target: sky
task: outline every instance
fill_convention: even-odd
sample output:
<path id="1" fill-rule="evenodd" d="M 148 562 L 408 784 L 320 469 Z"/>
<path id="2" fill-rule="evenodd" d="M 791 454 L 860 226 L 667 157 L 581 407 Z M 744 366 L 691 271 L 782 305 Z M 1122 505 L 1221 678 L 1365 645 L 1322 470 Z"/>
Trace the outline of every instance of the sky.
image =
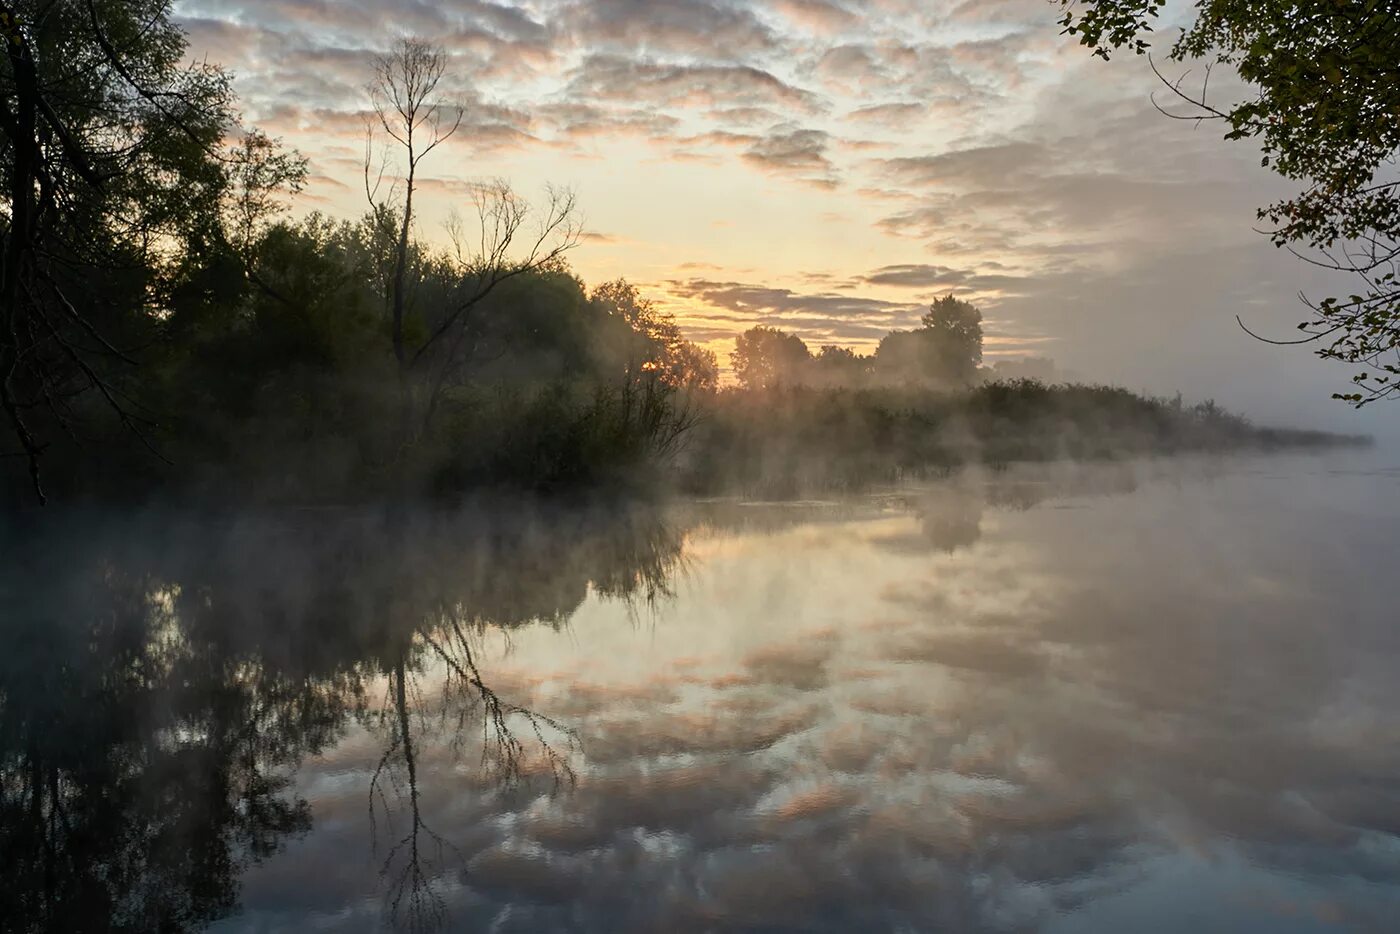
<path id="1" fill-rule="evenodd" d="M 1105 64 L 1058 31 L 1058 5 L 1046 0 L 181 0 L 175 5 L 194 55 L 232 70 L 247 120 L 308 156 L 311 178 L 295 209 L 352 217 L 367 209 L 362 179 L 371 59 L 402 35 L 430 40 L 451 56 L 443 90 L 466 107 L 462 129 L 423 162 L 420 235 L 440 239 L 454 210 L 470 217 L 472 183 L 498 177 L 535 199 L 552 183 L 575 191 L 587 232 L 569 262 L 590 286 L 623 276 L 676 316 L 689 336 L 727 358 L 737 332 L 761 323 L 796 332 L 812 345 L 837 344 L 868 352 L 888 330 L 913 326 L 929 301 L 950 293 L 974 302 L 985 314 L 987 360 L 1046 355 L 1079 377 L 1194 400 L 1212 398 L 1263 421 L 1386 433 L 1394 419 L 1383 404 L 1358 414 L 1329 395 L 1349 388 L 1348 371 L 1297 348 L 1262 344 L 1239 329 L 1238 314 L 1257 332 L 1287 338 L 1307 315 L 1298 293 L 1321 297 L 1349 287 L 1270 245 L 1256 230 L 1255 209 L 1289 191 L 1247 143 L 1224 143 L 1219 126 L 1165 118 L 1153 105 L 1163 89 L 1143 59 L 1125 55 Z M 1243 91 L 1217 72 L 1211 92 L 1229 97 Z"/>

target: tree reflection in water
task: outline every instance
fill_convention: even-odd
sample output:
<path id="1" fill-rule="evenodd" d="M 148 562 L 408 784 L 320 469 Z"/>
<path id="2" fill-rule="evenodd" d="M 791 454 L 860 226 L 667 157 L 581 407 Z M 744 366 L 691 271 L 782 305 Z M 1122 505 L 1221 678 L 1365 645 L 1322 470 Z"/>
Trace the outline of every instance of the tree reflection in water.
<path id="1" fill-rule="evenodd" d="M 395 806 L 389 799 L 390 792 L 398 799 L 398 809 L 408 811 L 409 829 L 389 845 L 380 872 L 386 881 L 385 906 L 391 921 L 412 931 L 434 929 L 444 920 L 445 906 L 433 887 L 448 853 L 464 864 L 465 856 L 423 821 L 414 735 L 416 719 L 427 730 L 428 706 L 416 681 L 418 670 L 403 652 L 389 671 L 385 705 L 370 718 L 389 738 L 369 782 L 369 814 L 372 825 L 380 811 L 387 820 L 395 817 Z M 575 732 L 551 717 L 503 699 L 480 676 L 469 636 L 458 619 L 450 618 L 420 630 L 417 637 L 446 668 L 442 683 L 442 717 L 459 745 L 472 730 L 473 723 L 480 723 L 481 763 L 505 787 L 517 784 L 526 770 L 532 751 L 546 763 L 557 788 L 562 780 L 572 785 L 576 777 L 568 755 L 578 746 Z M 531 751 L 516 733 L 517 721 L 529 727 L 537 747 Z"/>
<path id="2" fill-rule="evenodd" d="M 681 555 L 683 533 L 648 508 L 562 510 L 535 505 L 498 513 L 466 510 L 451 516 L 322 515 L 205 520 L 176 516 L 46 516 L 42 529 L 9 528 L 2 540 L 0 712 L 0 925 L 5 931 L 177 931 L 197 929 L 235 910 L 240 873 L 312 826 L 310 808 L 289 784 L 299 763 L 339 740 L 353 721 L 370 727 L 385 745 L 369 790 L 371 819 L 385 828 L 383 862 L 387 910 L 396 923 L 422 930 L 442 921 L 442 903 L 431 887 L 452 847 L 422 821 L 417 745 L 423 731 L 447 731 L 461 750 L 479 728 L 483 767 L 505 786 L 540 772 L 571 783 L 577 738 L 563 723 L 499 696 L 480 671 L 474 644 L 485 632 L 539 621 L 562 626 L 592 588 L 610 595 L 651 599 L 666 592 Z"/>
<path id="3" fill-rule="evenodd" d="M 1051 497 L 1132 492 L 1143 473 L 1107 466 L 1090 474 L 1000 473 L 836 503 L 739 503 L 587 511 L 532 507 L 438 515 L 318 514 L 211 521 L 166 516 L 74 517 L 3 541 L 0 712 L 0 930 L 186 930 L 234 913 L 242 878 L 249 910 L 231 926 L 299 928 L 316 919 L 421 930 L 502 922 L 506 929 L 1030 929 L 1116 895 L 1197 838 L 1269 870 L 1317 866 L 1391 884 L 1392 759 L 1379 731 L 1393 695 L 1354 673 L 1397 656 L 1385 627 L 1321 625 L 1344 576 L 1297 570 L 1287 535 L 1258 535 L 1230 524 L 1171 523 L 1156 482 L 1106 509 Z M 688 546 L 700 570 L 668 614 L 666 639 L 645 647 L 615 608 L 583 610 L 590 629 L 574 648 L 522 626 L 563 627 L 590 594 L 646 601 L 669 594 Z M 525 781 L 572 791 L 563 801 L 495 793 Z M 1189 589 L 1157 573 L 1166 566 L 1191 568 Z M 500 639 L 515 642 L 519 657 L 494 664 Z M 288 858 L 249 871 L 283 846 Z"/>

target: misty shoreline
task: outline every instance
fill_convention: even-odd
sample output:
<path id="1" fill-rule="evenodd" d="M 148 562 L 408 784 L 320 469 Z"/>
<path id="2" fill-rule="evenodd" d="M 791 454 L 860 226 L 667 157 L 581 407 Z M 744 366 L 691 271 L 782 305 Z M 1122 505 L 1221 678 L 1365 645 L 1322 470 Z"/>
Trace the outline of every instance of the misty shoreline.
<path id="1" fill-rule="evenodd" d="M 1139 406 L 1138 420 L 1084 420 L 1085 411 L 977 418 L 955 408 L 972 395 L 910 389 L 849 391 L 828 389 L 720 390 L 675 452 L 640 465 L 575 482 L 541 483 L 486 482 L 457 489 L 324 490 L 342 495 L 299 498 L 272 495 L 252 477 L 205 477 L 204 482 L 150 486 L 135 497 L 96 489 L 44 508 L 22 499 L 0 510 L 13 523 L 12 531 L 80 520 L 75 517 L 157 515 L 209 520 L 276 517 L 293 525 L 322 517 L 403 530 L 430 514 L 454 521 L 464 516 L 531 519 L 551 513 L 590 518 L 666 508 L 680 503 L 731 502 L 797 504 L 855 495 L 906 494 L 925 485 L 952 490 L 989 477 L 1091 475 L 1105 470 L 1186 469 L 1187 465 L 1375 447 L 1372 436 L 1256 425 L 1213 406 L 1184 407 L 1176 400 L 1154 400 L 1106 387 L 1036 386 L 1031 395 L 1062 403 L 1073 394 L 1103 395 Z M 1140 420 L 1142 412 L 1170 415 L 1163 423 Z M 813 405 L 824 406 L 823 424 L 813 427 Z M 942 422 L 930 424 L 933 408 L 942 407 Z"/>

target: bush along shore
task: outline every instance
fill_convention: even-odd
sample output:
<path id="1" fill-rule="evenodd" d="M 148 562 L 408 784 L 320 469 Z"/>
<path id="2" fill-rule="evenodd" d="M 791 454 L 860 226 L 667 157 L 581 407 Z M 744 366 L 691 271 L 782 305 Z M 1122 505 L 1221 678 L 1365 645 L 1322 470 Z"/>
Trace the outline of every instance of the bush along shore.
<path id="1" fill-rule="evenodd" d="M 917 387 L 825 388 L 802 386 L 722 390 L 714 396 L 677 460 L 676 479 L 681 488 L 694 493 L 738 492 L 767 496 L 788 496 L 825 490 L 851 489 L 941 475 L 966 465 L 998 466 L 1059 459 L 1100 460 L 1196 453 L 1264 452 L 1370 445 L 1369 436 L 1260 426 L 1209 401 L 1188 406 L 1180 399 L 1153 398 L 1110 386 L 1046 383 L 1030 379 L 990 382 L 960 392 Z"/>

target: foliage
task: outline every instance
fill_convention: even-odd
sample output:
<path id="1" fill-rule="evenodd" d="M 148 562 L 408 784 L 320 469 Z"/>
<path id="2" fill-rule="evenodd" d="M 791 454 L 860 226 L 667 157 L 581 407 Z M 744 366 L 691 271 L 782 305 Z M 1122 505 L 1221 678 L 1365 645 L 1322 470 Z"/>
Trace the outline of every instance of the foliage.
<path id="1" fill-rule="evenodd" d="M 737 491 L 757 496 L 799 496 L 833 488 L 850 489 L 943 473 L 972 462 L 994 465 L 1061 458 L 1099 459 L 1192 452 L 1320 446 L 1367 441 L 1315 432 L 1258 427 L 1210 402 L 1188 407 L 1179 400 L 1150 399 L 1116 387 L 1079 385 L 1048 386 L 1034 379 L 990 382 L 965 391 L 945 391 L 916 385 L 845 388 L 786 386 L 763 390 L 733 389 L 722 391 L 683 456 L 682 483 L 695 492 Z"/>
<path id="2" fill-rule="evenodd" d="M 423 495 L 455 497 L 485 486 L 543 488 L 657 481 L 679 457 L 724 462 L 737 404 L 719 385 L 716 355 L 687 339 L 675 319 L 622 279 L 588 290 L 564 260 L 581 231 L 570 192 L 550 188 L 538 209 L 498 179 L 470 186 L 477 230 L 457 222 L 442 246 L 418 235 L 412 201 L 420 162 L 456 130 L 458 110 L 436 93 L 447 61 L 434 46 L 405 39 L 378 60 L 369 93 L 392 153 L 378 177 L 366 162 L 367 213 L 355 220 L 282 214 L 305 177 L 305 162 L 256 130 L 241 128 L 226 74 L 205 64 L 190 64 L 168 1 L 0 2 L 6 49 L 0 61 L 0 196 L 3 254 L 0 272 L 0 404 L 17 447 L 0 460 L 5 492 L 18 502 L 51 492 L 69 498 L 142 499 L 160 496 L 307 503 Z M 816 386 L 845 391 L 965 389 L 981 378 L 981 315 L 951 295 L 934 303 L 918 329 L 890 334 L 872 357 L 830 344 L 813 355 L 799 336 L 762 325 L 740 334 L 731 360 L 753 400 L 787 399 L 779 390 Z M 854 444 L 881 470 L 884 431 L 903 432 L 915 463 L 943 443 L 927 410 L 914 419 L 879 392 L 851 409 L 838 391 L 830 413 L 793 413 L 796 425 L 820 425 L 833 452 Z M 1060 424 L 998 421 L 997 444 L 1042 449 L 1034 437 Z M 759 414 L 779 438 L 779 407 Z"/>
<path id="3" fill-rule="evenodd" d="M 166 0 L 0 5 L 8 56 L 0 63 L 0 179 L 4 184 L 4 319 L 0 334 L 0 402 L 20 450 L 0 467 L 24 465 L 41 502 L 48 487 L 66 495 L 145 496 L 157 491 L 312 502 L 506 480 L 525 486 L 580 481 L 662 458 L 694 417 L 694 399 L 716 387 L 714 356 L 685 340 L 674 322 L 620 283 L 594 301 L 562 261 L 578 234 L 571 193 L 551 189 L 540 213 L 500 180 L 473 189 L 479 237 L 457 225 L 449 249 L 428 247 L 414 234 L 413 196 L 417 164 L 456 129 L 436 94 L 446 59 L 429 44 L 404 40 L 379 60 L 371 90 L 383 133 L 402 149 L 407 180 L 381 195 L 366 165 L 370 211 L 356 222 L 277 217 L 305 177 L 304 161 L 255 130 L 241 131 L 226 75 L 207 65 L 182 66 L 186 46 Z M 83 448 L 100 437 L 107 449 L 102 471 L 93 471 Z"/>
<path id="4" fill-rule="evenodd" d="M 314 215 L 299 224 L 280 223 L 268 229 L 258 247 L 258 269 L 269 290 L 253 289 L 213 310 L 198 300 L 175 308 L 171 321 L 188 351 L 170 362 L 166 396 L 197 399 L 200 416 L 178 425 L 174 479 L 208 489 L 232 473 L 253 497 L 300 500 L 357 498 L 393 490 L 450 494 L 484 484 L 552 487 L 643 474 L 663 461 L 694 417 L 697 400 L 715 387 L 714 358 L 682 338 L 676 324 L 620 280 L 587 294 L 582 283 L 560 264 L 504 278 L 463 320 L 456 367 L 443 372 L 409 447 L 403 447 L 401 375 L 387 330 L 383 228 L 373 213 L 355 225 Z M 413 242 L 410 282 L 414 299 L 403 320 L 410 348 L 465 285 L 459 267 Z"/>
<path id="5" fill-rule="evenodd" d="M 859 386 L 868 382 L 873 371 L 871 358 L 860 355 L 849 348 L 832 345 L 823 345 L 812 359 L 809 369 L 809 384 L 820 386 Z"/>
<path id="6" fill-rule="evenodd" d="M 665 385 L 700 392 L 713 392 L 718 386 L 718 368 L 715 354 L 685 339 L 673 316 L 657 309 L 654 303 L 642 297 L 635 286 L 620 279 L 597 286 L 590 299 L 604 309 L 610 318 L 623 326 L 614 330 L 623 335 L 621 346 L 614 350 L 621 353 L 628 381 L 632 383 L 651 374 Z"/>
<path id="7" fill-rule="evenodd" d="M 227 76 L 215 66 L 185 63 L 186 43 L 164 0 L 87 0 L 69 3 L 28 1 L 0 3 L 0 27 L 5 47 L 0 67 L 0 219 L 3 230 L 3 271 L 0 287 L 0 406 L 41 501 L 40 460 L 57 438 L 91 436 L 104 412 L 143 437 L 152 424 L 130 375 L 144 347 L 159 339 L 170 293 L 193 263 L 206 263 L 230 242 L 230 226 L 246 235 L 266 212 L 269 188 L 297 186 L 304 172 L 301 162 L 261 136 L 251 136 L 229 148 L 224 141 L 239 128 Z"/>
<path id="8" fill-rule="evenodd" d="M 753 327 L 738 337 L 732 360 L 740 384 L 753 390 L 785 385 L 854 387 L 877 383 L 885 385 L 917 384 L 956 389 L 973 385 L 979 378 L 983 340 L 980 311 L 969 303 L 948 296 L 933 303 L 921 319 L 921 327 L 911 331 L 893 331 L 883 337 L 874 355 L 867 358 L 848 348 L 824 344 L 815 356 L 798 336 L 766 325 Z"/>
<path id="9" fill-rule="evenodd" d="M 981 327 L 982 315 L 976 307 L 949 295 L 935 301 L 921 319 L 922 327 L 919 332 L 927 348 L 928 370 L 935 378 L 954 385 L 967 386 L 974 382 L 977 369 L 982 361 L 983 332 Z"/>
<path id="10" fill-rule="evenodd" d="M 1184 90 L 1180 81 L 1168 83 L 1174 95 L 1192 107 L 1189 117 L 1223 121 L 1227 139 L 1254 139 L 1263 151 L 1262 164 L 1304 187 L 1294 196 L 1259 209 L 1275 245 L 1313 250 L 1322 264 L 1357 275 L 1358 293 L 1311 304 L 1314 315 L 1298 327 L 1308 335 L 1296 343 L 1317 343 L 1319 356 L 1364 367 L 1353 379 L 1360 391 L 1338 396 L 1359 405 L 1400 392 L 1400 283 L 1395 279 L 1400 252 L 1400 183 L 1392 169 L 1400 141 L 1400 19 L 1392 3 L 1365 0 L 1197 0 L 1194 21 L 1170 46 L 1173 61 L 1204 60 L 1233 67 L 1257 91 L 1253 98 L 1221 105 L 1208 99 L 1205 81 L 1198 95 Z M 1152 49 L 1149 34 L 1166 0 L 1060 0 L 1065 31 L 1106 59 L 1115 48 L 1146 54 Z"/>
<path id="11" fill-rule="evenodd" d="M 811 358 L 810 351 L 800 338 L 776 328 L 759 325 L 751 328 L 738 336 L 731 360 L 736 377 L 743 386 L 754 389 L 769 388 L 799 380 L 803 367 Z"/>

